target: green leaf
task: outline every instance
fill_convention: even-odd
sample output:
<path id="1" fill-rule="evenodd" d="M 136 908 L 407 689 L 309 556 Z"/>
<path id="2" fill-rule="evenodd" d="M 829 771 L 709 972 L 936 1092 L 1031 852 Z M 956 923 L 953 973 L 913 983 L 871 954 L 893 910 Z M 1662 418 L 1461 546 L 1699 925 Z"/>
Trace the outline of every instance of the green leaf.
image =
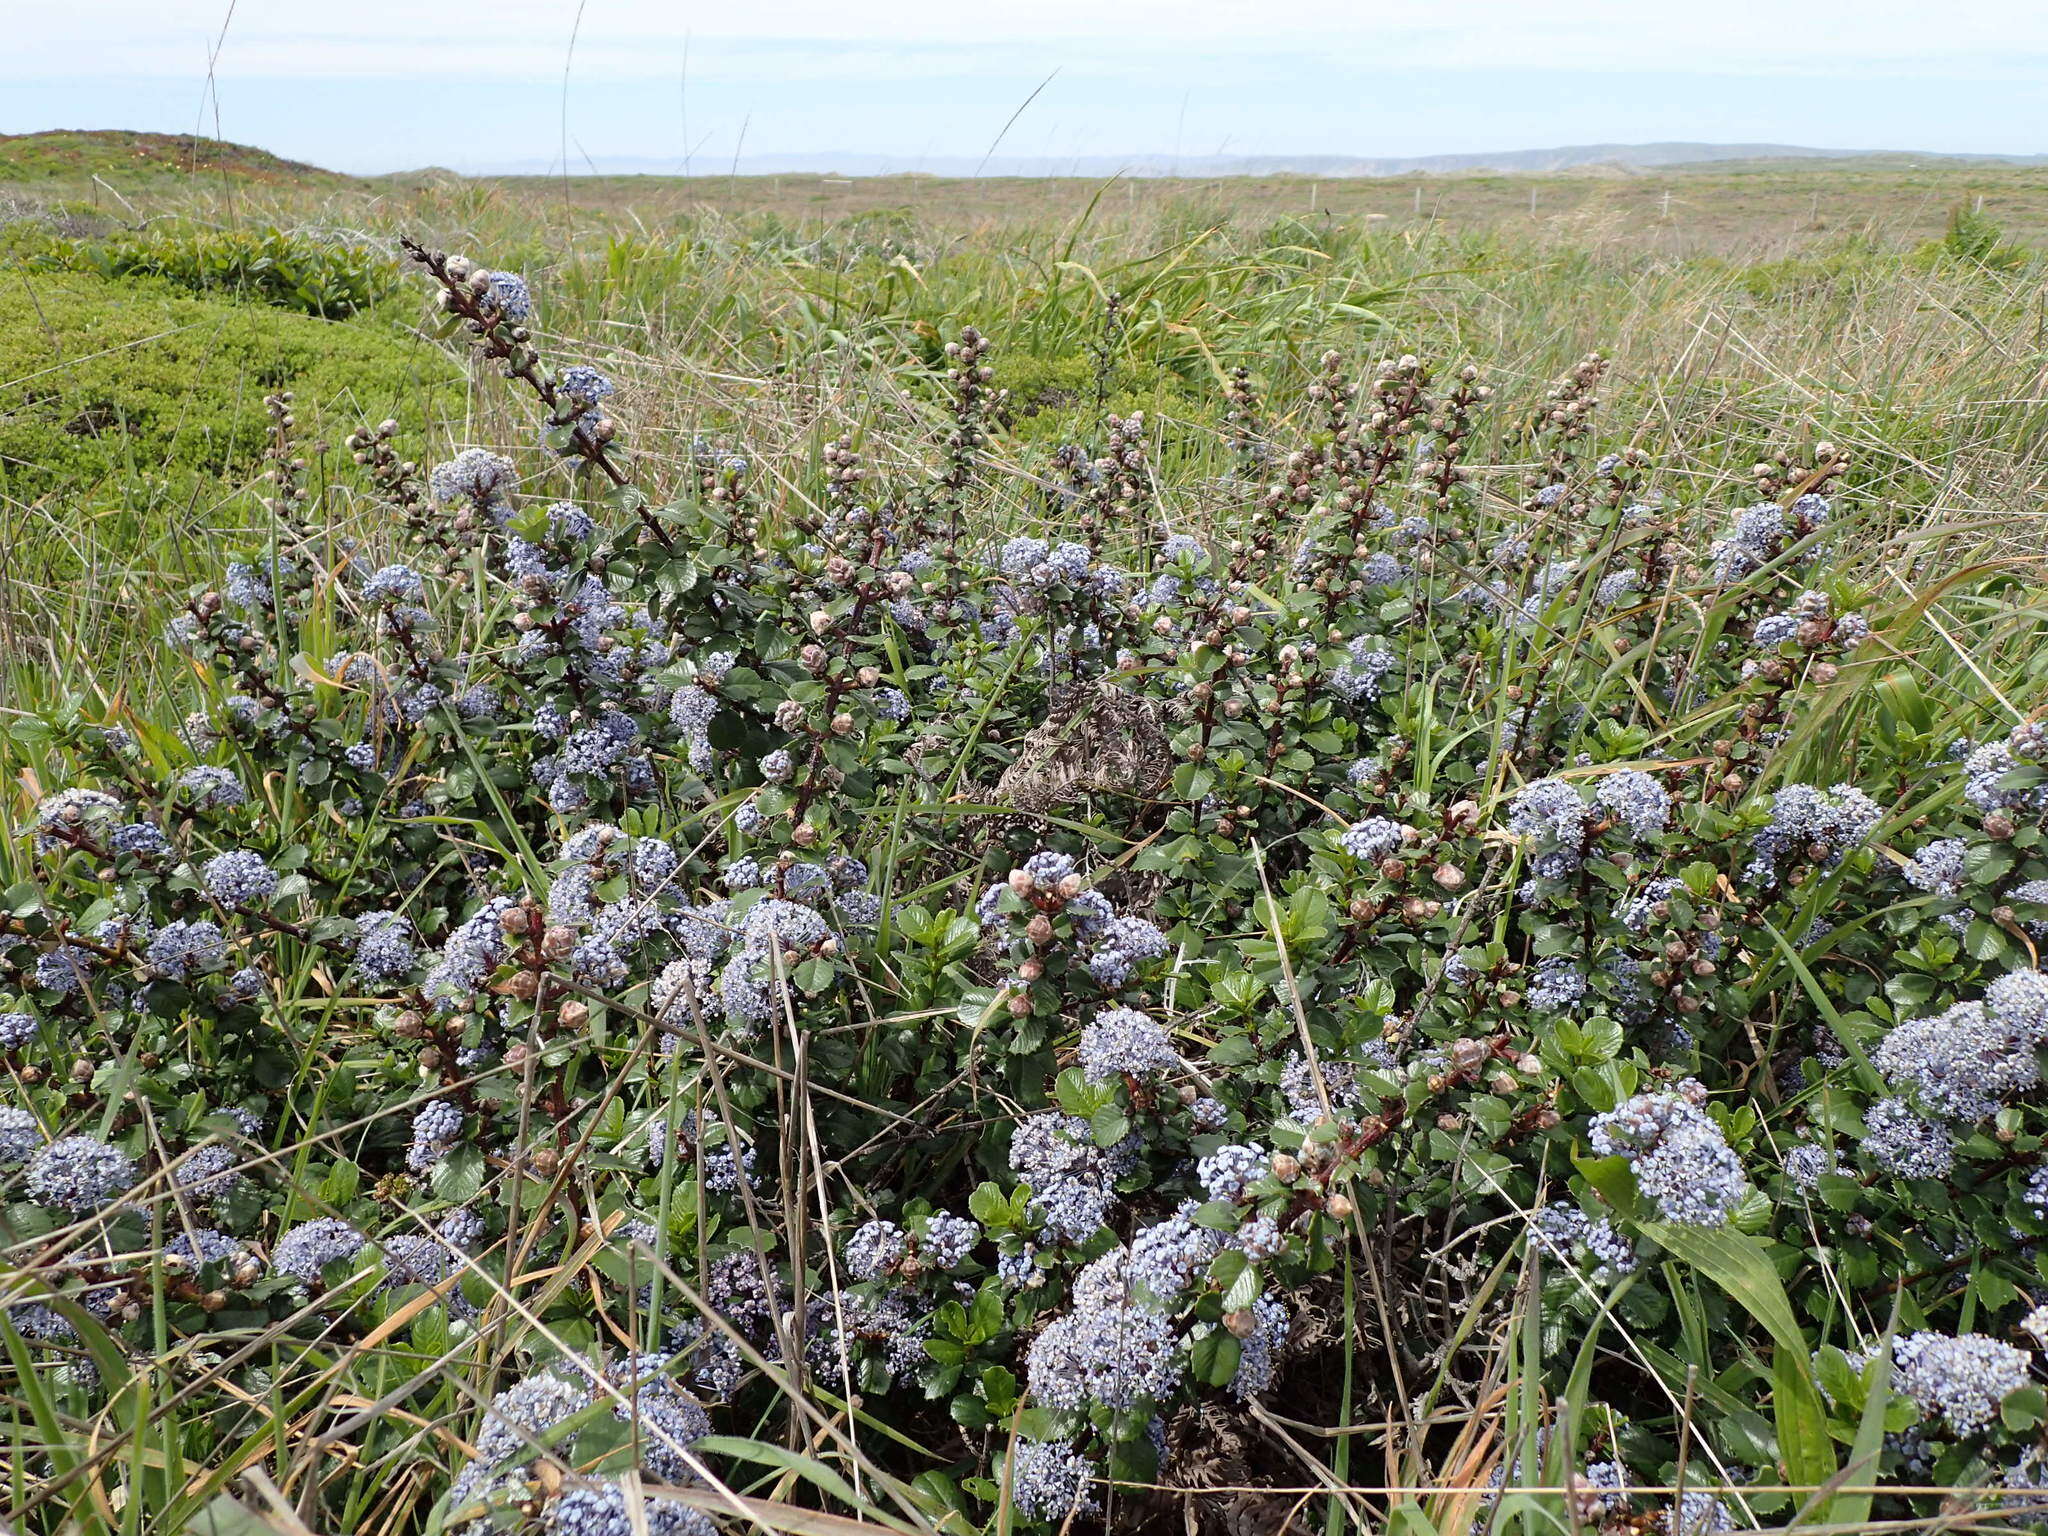
<path id="1" fill-rule="evenodd" d="M 1864 1191 L 1860 1181 L 1841 1174 L 1822 1174 L 1817 1181 L 1816 1191 L 1824 1203 L 1832 1209 L 1845 1212 L 1854 1210 L 1858 1204 Z"/>
<path id="2" fill-rule="evenodd" d="M 992 1412 L 1006 1417 L 1014 1408 L 1018 1397 L 1018 1381 L 1011 1371 L 1001 1366 L 990 1366 L 983 1371 L 981 1378 L 981 1390 Z"/>
<path id="3" fill-rule="evenodd" d="M 778 1467 L 794 1472 L 850 1508 L 867 1511 L 872 1505 L 859 1497 L 831 1467 L 815 1459 L 771 1443 L 735 1436 L 710 1435 L 693 1442 L 692 1450 Z"/>
<path id="4" fill-rule="evenodd" d="M 1889 1381 L 1891 1332 L 1889 1328 L 1866 1371 L 1867 1381 L 1859 1379 L 1857 1385 L 1865 1394 L 1860 1417 L 1844 1479 L 1851 1485 L 1868 1485 L 1877 1481 L 1886 1426 L 1886 1411 L 1890 1397 Z M 1873 1496 L 1867 1493 L 1841 1493 L 1829 1500 L 1824 1520 L 1829 1524 L 1853 1529 L 1868 1523 Z M 1835 1357 L 1846 1368 L 1839 1351 L 1825 1351 Z"/>
<path id="5" fill-rule="evenodd" d="M 1130 1127 L 1128 1118 L 1120 1108 L 1113 1104 L 1105 1104 L 1090 1117 L 1092 1138 L 1098 1147 L 1107 1148 L 1121 1141 L 1129 1132 Z"/>
<path id="6" fill-rule="evenodd" d="M 2006 936 L 1994 925 L 1981 919 L 1971 921 L 1965 935 L 1965 948 L 1972 958 L 1981 962 L 1989 962 L 1998 959 L 2004 952 L 2007 946 Z"/>
<path id="7" fill-rule="evenodd" d="M 1593 1111 L 1603 1113 L 1613 1110 L 1624 1097 L 1612 1061 L 1596 1067 L 1582 1067 L 1573 1072 L 1570 1079 L 1573 1092 Z"/>
<path id="8" fill-rule="evenodd" d="M 1818 1485 L 1835 1476 L 1836 1464 L 1825 1409 L 1813 1380 L 1806 1338 L 1763 1241 L 1726 1228 L 1709 1228 L 1666 1222 L 1645 1222 L 1642 1229 L 1668 1251 L 1714 1281 L 1770 1334 L 1775 1346 L 1773 1406 L 1781 1456 L 1791 1483 Z"/>
<path id="9" fill-rule="evenodd" d="M 1218 1285 L 1226 1289 L 1233 1285 L 1246 1270 L 1249 1262 L 1247 1255 L 1240 1248 L 1225 1248 L 1217 1254 L 1210 1267 L 1210 1274 Z"/>
<path id="10" fill-rule="evenodd" d="M 1008 1224 L 1009 1207 L 1002 1190 L 994 1183 L 985 1181 L 973 1191 L 968 1200 L 969 1214 L 986 1228 L 1000 1230 Z"/>
<path id="11" fill-rule="evenodd" d="M 1623 1031 L 1618 1023 L 1603 1016 L 1592 1019 L 1586 1027 L 1585 1033 L 1588 1049 L 1594 1062 L 1603 1063 L 1614 1059 L 1620 1052 L 1623 1042 Z"/>
<path id="12" fill-rule="evenodd" d="M 1223 1298 L 1223 1307 L 1229 1311 L 1237 1311 L 1250 1307 L 1258 1298 L 1262 1289 L 1262 1279 L 1257 1269 L 1248 1266 L 1232 1281 Z"/>
<path id="13" fill-rule="evenodd" d="M 1123 1481 L 1150 1482 L 1155 1480 L 1157 1473 L 1157 1452 L 1146 1438 L 1121 1439 L 1111 1445 L 1108 1460 L 1108 1470 L 1111 1477 Z"/>
<path id="14" fill-rule="evenodd" d="M 970 1342 L 986 1342 L 1001 1330 L 1004 1318 L 1003 1298 L 999 1284 L 992 1282 L 983 1286 L 977 1293 L 968 1314 L 970 1326 Z"/>
<path id="15" fill-rule="evenodd" d="M 1195 1342 L 1190 1351 L 1190 1366 L 1197 1379 L 1215 1387 L 1227 1386 L 1234 1378 L 1241 1354 L 1241 1342 L 1223 1328 L 1216 1328 Z"/>
<path id="16" fill-rule="evenodd" d="M 1843 1352 L 1834 1346 L 1824 1346 L 1814 1354 L 1814 1367 L 1817 1383 L 1834 1405 L 1849 1411 L 1859 1411 L 1865 1401 L 1865 1385 L 1861 1374 L 1851 1366 Z"/>
<path id="17" fill-rule="evenodd" d="M 457 1148 L 435 1165 L 429 1180 L 436 1197 L 452 1204 L 463 1204 L 475 1198 L 482 1188 L 487 1171 L 483 1152 L 473 1145 L 465 1145 Z"/>
<path id="18" fill-rule="evenodd" d="M 985 1428 L 991 1421 L 991 1416 L 988 1408 L 979 1398 L 963 1393 L 953 1397 L 949 1404 L 949 1413 L 954 1422 L 970 1430 Z"/>
<path id="19" fill-rule="evenodd" d="M 2007 1430 L 2016 1434 L 2022 1434 L 2032 1429 L 2048 1416 L 2048 1398 L 2038 1384 L 2027 1384 L 2008 1396 L 2000 1407 L 2001 1420 Z"/>
<path id="20" fill-rule="evenodd" d="M 1966 849 L 1964 862 L 1969 878 L 1975 883 L 1981 885 L 1995 884 L 2009 874 L 2015 861 L 2011 850 L 1995 843 L 1979 842 L 1971 845 Z"/>
<path id="21" fill-rule="evenodd" d="M 360 1169 L 352 1162 L 344 1160 L 335 1164 L 321 1181 L 318 1191 L 320 1199 L 327 1205 L 337 1207 L 344 1205 L 353 1199 L 360 1188 L 361 1180 Z"/>

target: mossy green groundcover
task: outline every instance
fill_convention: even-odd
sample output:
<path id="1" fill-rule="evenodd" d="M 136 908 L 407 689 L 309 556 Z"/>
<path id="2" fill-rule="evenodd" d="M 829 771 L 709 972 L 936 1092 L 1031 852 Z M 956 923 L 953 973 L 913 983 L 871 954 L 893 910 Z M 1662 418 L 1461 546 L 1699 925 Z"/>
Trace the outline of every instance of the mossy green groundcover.
<path id="1" fill-rule="evenodd" d="M 295 396 L 306 441 L 338 441 L 358 423 L 393 416 L 414 422 L 462 387 L 462 373 L 444 352 L 402 326 L 370 317 L 339 324 L 277 309 L 181 295 L 154 281 L 15 269 L 0 286 L 0 499 L 12 509 L 76 505 L 86 516 L 113 510 L 155 522 L 177 511 L 202 509 L 254 474 L 266 436 L 264 394 L 288 388 Z"/>

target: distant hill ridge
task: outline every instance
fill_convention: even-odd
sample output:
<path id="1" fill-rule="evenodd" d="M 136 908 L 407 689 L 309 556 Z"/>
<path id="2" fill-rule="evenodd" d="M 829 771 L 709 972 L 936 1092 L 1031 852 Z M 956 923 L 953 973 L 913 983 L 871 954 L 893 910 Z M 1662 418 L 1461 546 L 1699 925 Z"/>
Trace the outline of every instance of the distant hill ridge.
<path id="1" fill-rule="evenodd" d="M 1028 177 L 1214 177 L 1296 175 L 1336 179 L 1485 172 L 1530 174 L 1603 169 L 1626 172 L 1760 161 L 1879 161 L 1965 165 L 2048 165 L 2048 156 L 1976 155 L 1831 149 L 1777 144 L 1667 143 L 1603 144 L 1490 152 L 1391 157 L 1321 154 L 1248 156 L 1091 155 L 1060 157 L 895 156 L 840 150 L 743 156 L 737 161 L 737 174 L 835 174 L 860 177 L 917 174 L 944 177 L 999 176 Z M 679 158 L 595 156 L 569 166 L 570 175 L 678 175 L 685 169 Z M 471 175 L 560 174 L 560 163 L 531 160 L 475 166 Z M 734 162 L 707 157 L 689 167 L 695 175 L 725 175 L 735 169 Z"/>
<path id="2" fill-rule="evenodd" d="M 1490 152 L 1384 157 L 1332 154 L 1213 156 L 902 156 L 842 150 L 751 155 L 735 161 L 706 157 L 686 169 L 697 175 L 835 174 L 858 177 L 925 175 L 939 177 L 1235 177 L 1302 176 L 1340 179 L 1471 173 L 1536 174 L 1578 171 L 1619 173 L 1794 160 L 2021 166 L 2048 164 L 2048 156 L 1843 150 L 1778 144 L 1664 142 L 1648 144 L 1602 144 Z M 0 182 L 208 173 L 270 183 L 342 182 L 357 179 L 242 144 L 194 135 L 107 129 L 49 131 L 0 137 Z M 677 157 L 595 156 L 569 166 L 569 175 L 679 175 L 687 167 Z M 468 175 L 559 175 L 559 162 L 535 159 L 464 166 Z M 393 173 L 409 178 L 463 174 L 438 168 Z"/>
<path id="3" fill-rule="evenodd" d="M 0 135 L 0 183 L 83 178 L 95 175 L 111 178 L 187 173 L 226 175 L 259 182 L 339 182 L 352 179 L 310 164 L 289 160 L 255 147 L 188 134 L 168 134 L 115 129 L 109 130 L 56 130 L 16 135 Z"/>

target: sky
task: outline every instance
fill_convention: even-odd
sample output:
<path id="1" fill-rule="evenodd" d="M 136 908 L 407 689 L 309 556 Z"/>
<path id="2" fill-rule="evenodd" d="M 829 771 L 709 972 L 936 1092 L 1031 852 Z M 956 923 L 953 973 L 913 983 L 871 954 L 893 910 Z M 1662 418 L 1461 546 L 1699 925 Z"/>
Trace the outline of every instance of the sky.
<path id="1" fill-rule="evenodd" d="M 363 173 L 440 165 L 467 171 L 636 159 L 652 169 L 721 170 L 738 157 L 836 150 L 902 157 L 1336 154 L 1374 157 L 1675 140 L 2023 154 L 2048 152 L 2048 4 L 2041 0 L 1719 0 L 1284 0 L 893 0 L 884 6 L 836 0 L 500 0 L 442 7 L 398 0 L 81 0 L 9 7 L 0 132 L 115 127 L 217 134 L 332 168 Z"/>

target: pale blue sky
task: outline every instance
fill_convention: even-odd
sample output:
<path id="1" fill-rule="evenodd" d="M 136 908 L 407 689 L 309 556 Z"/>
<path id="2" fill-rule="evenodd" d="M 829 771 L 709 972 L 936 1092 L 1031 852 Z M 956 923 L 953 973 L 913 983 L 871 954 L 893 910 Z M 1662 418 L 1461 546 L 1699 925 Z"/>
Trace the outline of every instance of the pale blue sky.
<path id="1" fill-rule="evenodd" d="M 1002 142 L 1002 155 L 1317 154 L 1380 156 L 1670 139 L 2015 153 L 2048 152 L 2048 3 L 1980 0 L 1938 8 L 1902 0 L 1738 0 L 1706 7 L 1626 0 L 1301 0 L 1282 5 L 1210 0 L 1039 0 L 1019 6 L 902 0 L 886 8 L 800 0 L 702 7 L 662 0 L 584 0 L 534 0 L 441 8 L 403 0 L 363 0 L 349 7 L 278 0 L 133 0 L 30 7 L 8 22 L 12 53 L 0 91 L 0 132 L 59 127 L 204 128 L 237 139 L 341 169 L 369 172 L 438 163 L 468 169 L 557 158 L 566 114 L 569 158 L 635 156 L 716 170 L 732 160 L 743 128 L 747 155 L 836 149 L 906 156 L 981 156 L 1036 85 L 1058 71 Z M 477 17 L 473 35 L 451 18 Z"/>

